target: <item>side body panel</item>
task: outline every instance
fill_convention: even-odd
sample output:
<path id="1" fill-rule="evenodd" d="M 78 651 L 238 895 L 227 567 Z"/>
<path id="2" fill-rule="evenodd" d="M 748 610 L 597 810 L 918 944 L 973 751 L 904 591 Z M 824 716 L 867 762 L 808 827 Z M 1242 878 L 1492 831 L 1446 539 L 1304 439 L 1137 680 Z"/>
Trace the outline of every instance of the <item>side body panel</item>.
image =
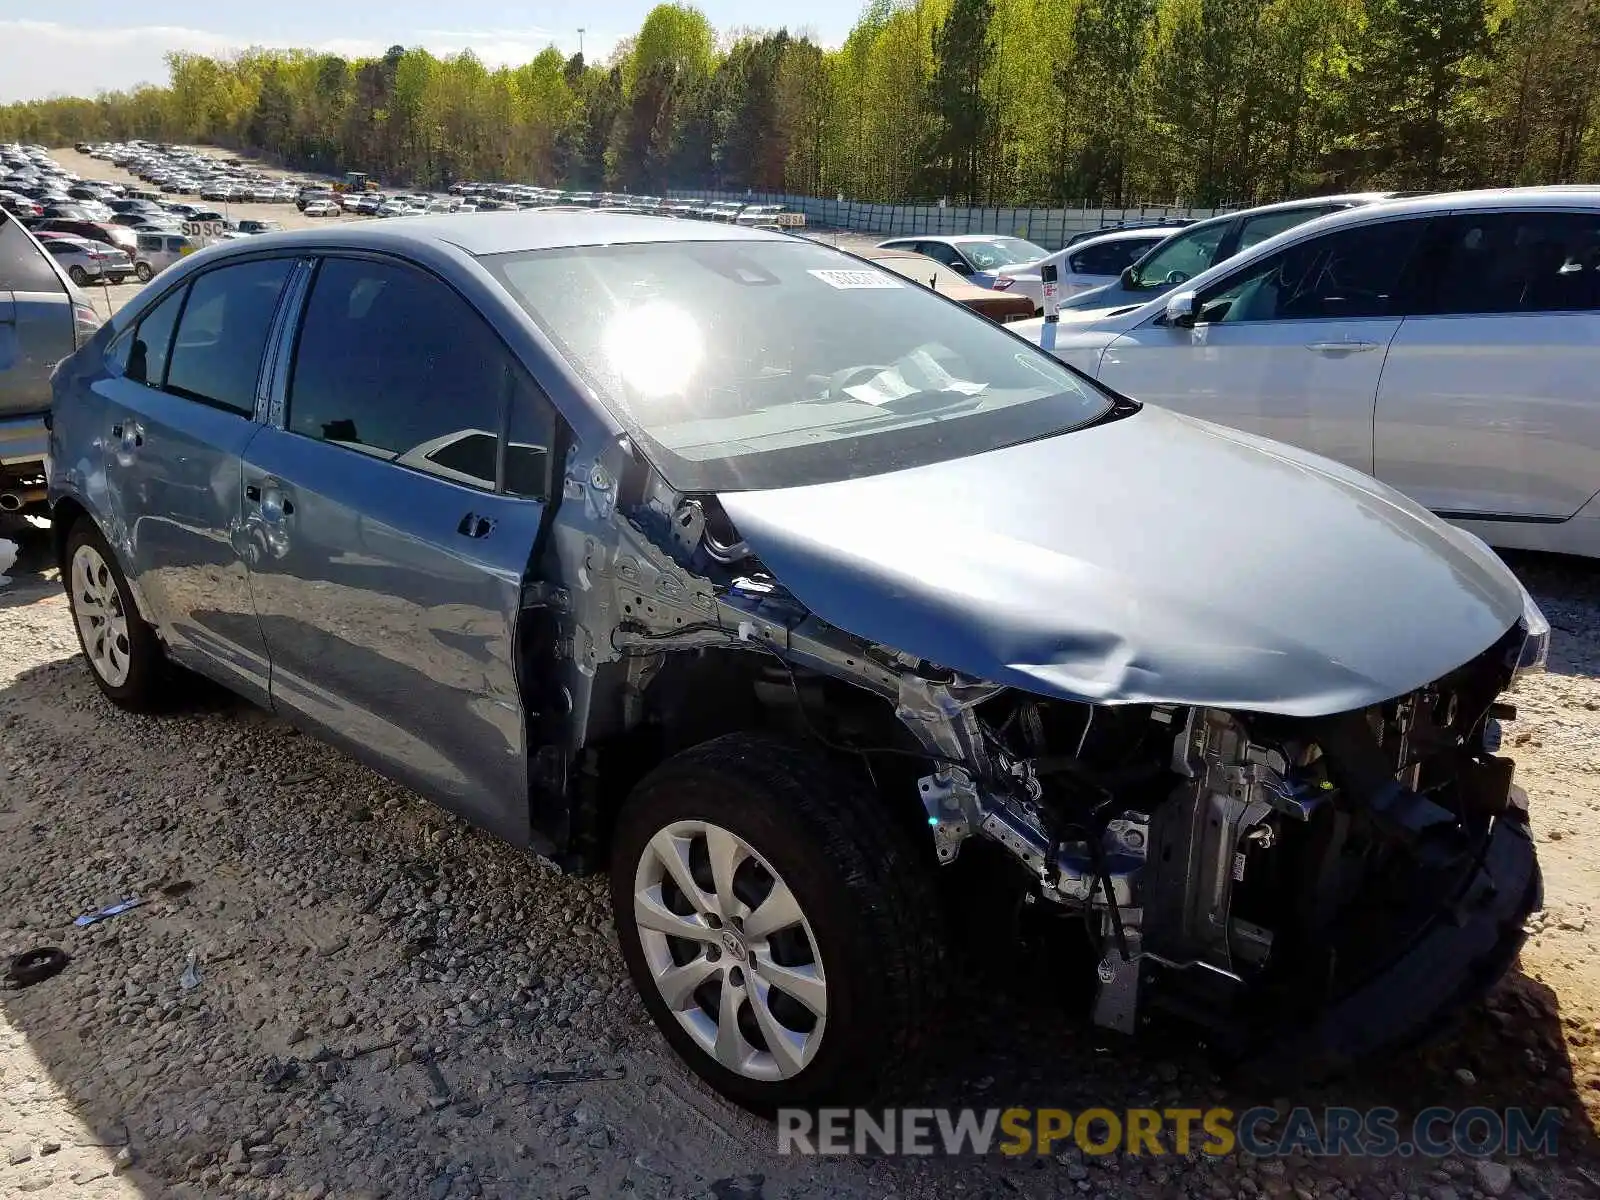
<path id="1" fill-rule="evenodd" d="M 514 664 L 523 579 L 545 507 L 540 502 L 487 493 L 270 427 L 251 444 L 244 467 L 248 514 L 244 534 L 255 600 L 272 658 L 272 704 L 431 798 L 515 844 L 528 843 L 527 760 L 523 714 Z M 468 515 L 491 526 L 480 537 Z"/>
<path id="2" fill-rule="evenodd" d="M 1099 377 L 1119 391 L 1139 399 L 1298 446 L 1370 473 L 1373 465 L 1373 407 L 1386 348 L 1401 322 L 1396 317 L 1350 320 L 1265 321 L 1180 328 L 1147 323 L 1112 343 L 1099 362 Z"/>

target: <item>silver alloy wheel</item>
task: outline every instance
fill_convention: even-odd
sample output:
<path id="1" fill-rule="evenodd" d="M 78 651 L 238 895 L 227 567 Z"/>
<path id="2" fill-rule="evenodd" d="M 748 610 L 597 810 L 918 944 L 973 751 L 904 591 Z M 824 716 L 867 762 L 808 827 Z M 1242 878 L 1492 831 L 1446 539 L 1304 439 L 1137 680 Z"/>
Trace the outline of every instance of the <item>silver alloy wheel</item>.
<path id="1" fill-rule="evenodd" d="M 822 961 L 810 926 L 792 891 L 772 867 L 742 838 L 711 822 L 688 820 L 669 824 L 649 841 L 635 871 L 634 914 L 646 962 L 668 1008 L 697 1044 L 727 1069 L 747 1078 L 770 1081 L 794 1077 L 814 1059 L 826 1025 L 827 991 Z"/>
<path id="2" fill-rule="evenodd" d="M 85 650 L 93 668 L 103 681 L 111 687 L 120 687 L 127 681 L 132 656 L 127 621 L 120 590 L 110 568 L 96 548 L 85 543 L 76 549 L 71 563 L 72 607 Z"/>

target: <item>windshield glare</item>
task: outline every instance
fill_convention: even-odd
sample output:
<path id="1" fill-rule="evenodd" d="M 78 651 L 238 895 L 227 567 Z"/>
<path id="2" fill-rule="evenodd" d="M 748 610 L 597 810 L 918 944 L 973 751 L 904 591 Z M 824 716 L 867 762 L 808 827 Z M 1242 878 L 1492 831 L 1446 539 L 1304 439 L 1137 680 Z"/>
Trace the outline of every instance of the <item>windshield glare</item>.
<path id="1" fill-rule="evenodd" d="M 1044 352 L 917 284 L 821 245 L 803 241 L 732 240 L 593 246 L 486 256 L 484 263 L 575 367 L 674 487 L 687 492 L 756 490 L 853 478 L 958 458 L 1076 428 L 1110 411 L 1111 399 Z"/>
<path id="2" fill-rule="evenodd" d="M 1046 257 L 1049 252 L 1043 248 L 1023 239 L 1012 237 L 997 237 L 978 241 L 964 241 L 960 243 L 960 250 L 978 270 L 989 270 L 999 267 L 1033 262 Z"/>

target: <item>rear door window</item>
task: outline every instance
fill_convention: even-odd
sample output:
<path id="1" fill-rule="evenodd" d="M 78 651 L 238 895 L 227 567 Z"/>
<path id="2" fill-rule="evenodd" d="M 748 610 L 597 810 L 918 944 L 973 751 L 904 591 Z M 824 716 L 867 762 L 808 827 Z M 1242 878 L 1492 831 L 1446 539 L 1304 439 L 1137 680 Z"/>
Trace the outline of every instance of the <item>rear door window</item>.
<path id="1" fill-rule="evenodd" d="M 915 244 L 917 251 L 963 274 L 970 273 L 971 267 L 958 251 L 946 242 L 926 241 Z"/>
<path id="2" fill-rule="evenodd" d="M 1117 275 L 1135 259 L 1154 244 L 1154 240 L 1134 239 L 1129 238 L 1086 249 L 1073 256 L 1070 264 L 1074 273 L 1112 276 Z"/>
<path id="3" fill-rule="evenodd" d="M 46 256 L 19 225 L 7 214 L 0 212 L 0 291 L 31 293 L 47 292 L 64 294 L 66 287 Z"/>
<path id="4" fill-rule="evenodd" d="M 282 287 L 292 268 L 292 260 L 285 258 L 245 262 L 208 271 L 194 280 L 180 319 L 169 361 L 166 390 L 245 415 L 253 414 L 257 377 Z"/>
<path id="5" fill-rule="evenodd" d="M 1460 215 L 1443 222 L 1441 235 L 1429 260 L 1432 289 L 1425 311 L 1434 314 L 1498 314 L 1600 310 L 1600 212 L 1559 212 L 1506 212 Z"/>

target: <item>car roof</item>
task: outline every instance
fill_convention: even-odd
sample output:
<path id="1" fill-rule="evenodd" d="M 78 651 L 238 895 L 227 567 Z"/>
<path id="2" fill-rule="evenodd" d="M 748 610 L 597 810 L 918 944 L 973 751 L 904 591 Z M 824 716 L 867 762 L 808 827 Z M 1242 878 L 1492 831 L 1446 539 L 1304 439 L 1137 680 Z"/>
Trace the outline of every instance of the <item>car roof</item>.
<path id="1" fill-rule="evenodd" d="M 1085 249 L 1129 239 L 1149 239 L 1160 240 L 1193 226 L 1149 226 L 1129 229 L 1111 230 L 1072 244 L 1067 249 L 1074 253 Z"/>
<path id="2" fill-rule="evenodd" d="M 1497 188 L 1434 193 L 1383 200 L 1378 207 L 1385 213 L 1441 213 L 1459 210 L 1504 208 L 1508 207 L 1593 209 L 1600 206 L 1600 185 L 1577 184 Z M 1356 214 L 1349 211 L 1320 218 L 1318 227 L 1337 218 L 1352 219 Z"/>
<path id="3" fill-rule="evenodd" d="M 614 244 L 729 241 L 789 241 L 786 236 L 735 225 L 688 223 L 671 218 L 596 210 L 574 213 L 533 210 L 504 212 L 405 217 L 382 222 L 341 225 L 265 235 L 250 242 L 251 249 L 301 242 L 326 244 L 333 241 L 344 247 L 403 252 L 443 243 L 475 256 L 512 252 Z"/>
<path id="4" fill-rule="evenodd" d="M 897 235 L 888 241 L 904 241 L 911 240 L 957 244 L 989 241 L 999 238 L 1012 238 L 1016 240 L 1028 240 L 1018 235 L 998 231 L 990 233 L 974 233 L 943 235 L 931 235 L 913 234 Z"/>

